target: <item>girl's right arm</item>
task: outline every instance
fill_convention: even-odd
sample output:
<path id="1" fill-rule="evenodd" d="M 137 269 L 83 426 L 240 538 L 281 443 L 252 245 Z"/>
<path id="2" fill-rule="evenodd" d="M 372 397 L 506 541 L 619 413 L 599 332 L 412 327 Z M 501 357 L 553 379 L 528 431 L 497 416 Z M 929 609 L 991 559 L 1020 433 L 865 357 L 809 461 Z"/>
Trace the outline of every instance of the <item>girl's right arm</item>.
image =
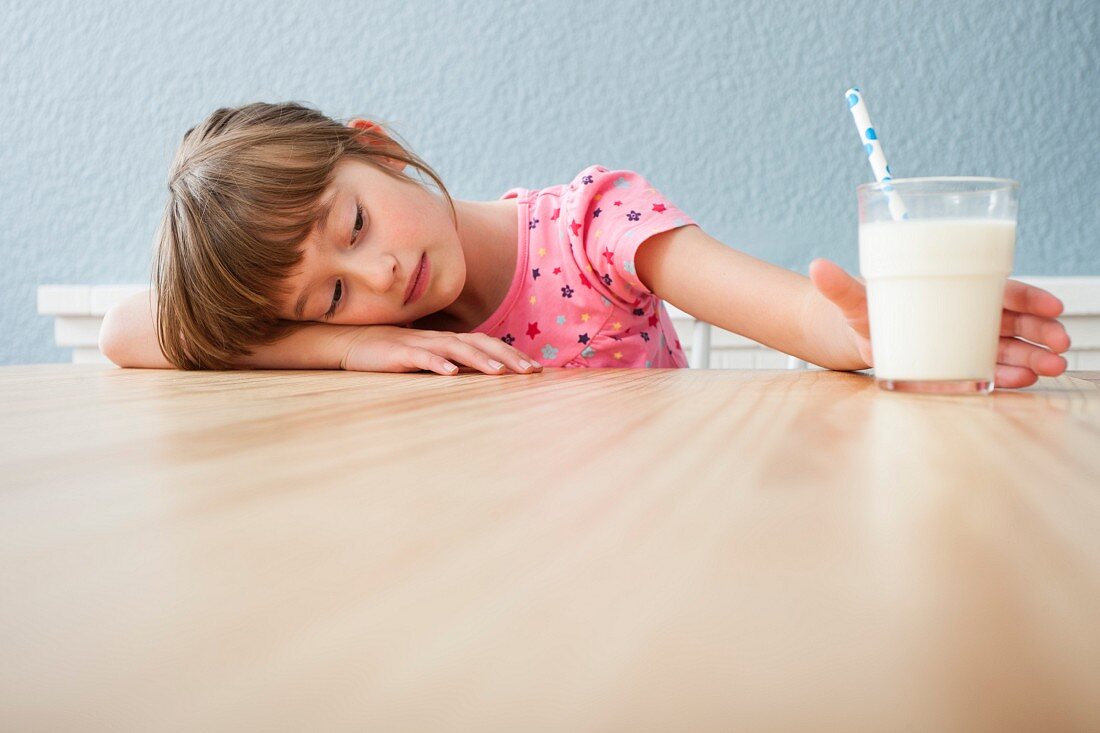
<path id="1" fill-rule="evenodd" d="M 255 346 L 252 355 L 238 360 L 238 366 L 261 369 L 343 369 L 359 371 L 403 372 L 425 370 L 447 375 L 458 373 L 458 369 L 448 358 L 488 374 L 502 374 L 508 369 L 522 373 L 537 373 L 542 367 L 514 348 L 486 334 L 438 332 L 382 325 L 362 326 L 322 324 L 318 323 L 307 326 L 272 344 Z M 155 327 L 155 304 L 148 290 L 128 297 L 111 308 L 104 318 L 99 335 L 99 346 L 102 353 L 119 367 L 175 368 L 160 350 Z M 493 360 L 505 366 L 493 367 Z"/>

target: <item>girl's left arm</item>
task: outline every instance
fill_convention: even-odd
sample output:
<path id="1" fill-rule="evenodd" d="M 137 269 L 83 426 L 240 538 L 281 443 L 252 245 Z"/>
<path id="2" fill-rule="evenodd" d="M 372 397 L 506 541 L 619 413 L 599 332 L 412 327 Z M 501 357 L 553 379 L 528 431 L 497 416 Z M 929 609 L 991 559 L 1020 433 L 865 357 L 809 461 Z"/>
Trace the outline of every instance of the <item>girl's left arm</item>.
<path id="1" fill-rule="evenodd" d="M 838 370 L 858 370 L 870 366 L 862 356 L 852 330 L 843 314 L 813 286 L 809 278 L 738 251 L 709 236 L 698 226 L 690 224 L 649 237 L 635 253 L 635 267 L 639 279 L 660 298 L 699 319 L 822 367 Z"/>

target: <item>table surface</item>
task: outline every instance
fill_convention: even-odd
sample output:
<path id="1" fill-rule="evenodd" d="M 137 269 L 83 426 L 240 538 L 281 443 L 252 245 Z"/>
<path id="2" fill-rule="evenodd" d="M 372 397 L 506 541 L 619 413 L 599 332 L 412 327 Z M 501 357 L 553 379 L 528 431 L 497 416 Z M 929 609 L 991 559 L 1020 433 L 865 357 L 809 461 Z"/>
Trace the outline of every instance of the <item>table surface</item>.
<path id="1" fill-rule="evenodd" d="M 866 375 L 817 371 L 551 370 L 532 376 L 123 370 L 103 366 L 37 365 L 0 368 L 0 720 L 12 730 L 702 731 L 719 730 L 1098 730 L 1100 719 L 1100 372 L 1046 379 L 1027 390 L 967 398 L 882 393 Z"/>

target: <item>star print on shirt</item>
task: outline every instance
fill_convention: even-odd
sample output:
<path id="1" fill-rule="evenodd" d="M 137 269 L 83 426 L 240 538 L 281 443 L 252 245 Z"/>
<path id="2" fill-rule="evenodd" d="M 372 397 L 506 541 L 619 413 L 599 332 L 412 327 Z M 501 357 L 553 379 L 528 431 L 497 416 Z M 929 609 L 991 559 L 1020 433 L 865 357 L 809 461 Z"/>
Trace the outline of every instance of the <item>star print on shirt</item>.
<path id="1" fill-rule="evenodd" d="M 605 367 L 642 366 L 685 366 L 683 353 L 672 353 L 676 348 L 659 301 L 638 279 L 633 258 L 639 241 L 687 221 L 675 203 L 665 204 L 656 188 L 647 193 L 641 178 L 593 169 L 577 176 L 574 183 L 530 195 L 519 223 L 526 245 L 528 281 L 516 283 L 519 297 L 510 297 L 511 311 L 492 323 L 488 332 L 517 348 L 555 366 Z M 600 179 L 599 187 L 581 180 L 587 172 Z M 612 245 L 625 247 L 622 259 Z M 551 282 L 538 283 L 549 274 Z M 595 330 L 577 331 L 577 326 Z M 525 219 L 529 232 L 523 232 Z"/>

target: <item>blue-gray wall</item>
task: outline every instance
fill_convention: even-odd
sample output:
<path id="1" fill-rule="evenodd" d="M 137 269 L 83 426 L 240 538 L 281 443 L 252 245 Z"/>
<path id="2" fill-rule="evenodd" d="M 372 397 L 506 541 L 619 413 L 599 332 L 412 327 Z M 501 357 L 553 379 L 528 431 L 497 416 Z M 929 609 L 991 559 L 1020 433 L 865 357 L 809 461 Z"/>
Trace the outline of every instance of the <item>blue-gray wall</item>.
<path id="1" fill-rule="evenodd" d="M 51 320 L 34 313 L 37 284 L 147 282 L 153 235 L 164 199 L 167 164 L 183 132 L 218 106 L 260 101 L 301 100 L 338 119 L 363 114 L 386 120 L 437 170 L 457 198 L 494 199 L 511 186 L 539 187 L 564 182 L 589 163 L 640 170 L 722 242 L 801 272 L 815 255 L 856 267 L 855 185 L 871 177 L 843 96 L 848 85 L 861 86 L 895 176 L 974 174 L 1011 177 L 1023 182 L 1016 273 L 1036 275 L 1100 274 L 1100 181 L 1095 170 L 1100 146 L 1100 3 L 1095 0 L 926 0 L 922 2 L 753 1 L 735 2 L 480 2 L 476 1 L 94 2 L 79 0 L 4 0 L 0 6 L 0 255 L 0 363 L 64 361 L 69 353 L 52 345 Z"/>

